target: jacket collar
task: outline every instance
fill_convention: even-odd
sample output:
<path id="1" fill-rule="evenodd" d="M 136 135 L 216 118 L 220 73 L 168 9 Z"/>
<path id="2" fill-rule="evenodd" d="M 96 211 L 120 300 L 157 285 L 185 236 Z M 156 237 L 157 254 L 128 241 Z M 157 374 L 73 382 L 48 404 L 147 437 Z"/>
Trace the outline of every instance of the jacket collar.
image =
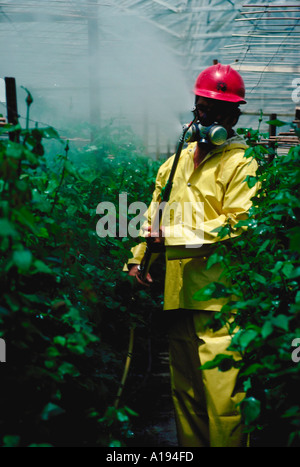
<path id="1" fill-rule="evenodd" d="M 248 148 L 248 146 L 243 136 L 241 136 L 237 134 L 236 133 L 233 137 L 229 138 L 221 145 L 217 146 L 214 148 L 209 152 L 207 154 L 203 160 L 200 165 L 201 165 L 208 160 L 208 159 L 217 154 L 222 153 L 225 151 L 235 149 L 242 149 L 244 150 Z M 190 152 L 194 153 L 197 143 L 198 142 L 194 142 L 189 144 L 188 148 L 189 152 Z"/>

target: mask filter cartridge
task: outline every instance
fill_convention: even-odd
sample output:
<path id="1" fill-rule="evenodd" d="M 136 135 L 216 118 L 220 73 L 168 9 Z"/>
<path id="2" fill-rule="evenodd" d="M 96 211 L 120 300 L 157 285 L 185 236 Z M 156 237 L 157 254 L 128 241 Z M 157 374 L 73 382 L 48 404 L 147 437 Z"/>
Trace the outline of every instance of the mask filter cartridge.
<path id="1" fill-rule="evenodd" d="M 214 124 L 207 127 L 201 125 L 195 122 L 189 129 L 186 134 L 185 139 L 186 142 L 192 142 L 197 141 L 200 143 L 209 143 L 217 146 L 223 144 L 226 140 L 228 135 L 226 129 L 220 125 Z"/>

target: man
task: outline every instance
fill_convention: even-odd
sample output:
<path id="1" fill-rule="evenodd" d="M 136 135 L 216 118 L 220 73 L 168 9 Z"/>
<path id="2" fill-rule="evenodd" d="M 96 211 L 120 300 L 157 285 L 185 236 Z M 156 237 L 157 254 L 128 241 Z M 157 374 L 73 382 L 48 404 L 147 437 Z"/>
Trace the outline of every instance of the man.
<path id="1" fill-rule="evenodd" d="M 227 129 L 227 139 L 222 145 L 215 145 L 208 141 L 198 141 L 191 143 L 182 152 L 174 177 L 169 203 L 175 205 L 175 212 L 170 213 L 170 224 L 162 228 L 163 234 L 158 236 L 156 242 L 164 242 L 166 258 L 166 273 L 164 303 L 165 316 L 167 316 L 170 347 L 170 373 L 179 445 L 186 447 L 237 447 L 243 444 L 240 416 L 237 406 L 244 394 L 236 387 L 237 371 L 233 369 L 223 373 L 216 369 L 200 371 L 198 367 L 221 353 L 225 353 L 231 339 L 225 328 L 215 332 L 205 326 L 214 313 L 220 311 L 226 299 L 213 299 L 201 302 L 194 299 L 194 294 L 210 282 L 225 282 L 220 263 L 206 269 L 207 258 L 212 253 L 217 242 L 221 241 L 215 229 L 230 224 L 233 229 L 232 237 L 241 234 L 234 226 L 240 219 L 246 219 L 256 188 L 250 189 L 245 181 L 247 175 L 255 175 L 257 167 L 256 162 L 245 158 L 244 153 L 247 147 L 243 139 L 233 131 L 240 115 L 239 104 L 246 104 L 244 83 L 241 76 L 231 67 L 218 64 L 205 69 L 198 77 L 195 84 L 195 110 L 198 121 L 204 128 L 216 123 Z M 203 220 L 199 242 L 195 241 L 195 235 L 191 236 L 192 226 L 195 222 L 194 214 L 188 216 L 187 222 L 182 215 L 184 203 L 195 206 L 200 202 L 203 207 Z M 145 243 L 132 248 L 133 256 L 128 263 L 129 273 L 147 286 L 153 280 L 149 274 L 144 282 L 139 277 L 138 267 L 144 255 Z M 170 173 L 174 157 L 170 157 L 159 169 L 152 203 L 157 201 Z"/>

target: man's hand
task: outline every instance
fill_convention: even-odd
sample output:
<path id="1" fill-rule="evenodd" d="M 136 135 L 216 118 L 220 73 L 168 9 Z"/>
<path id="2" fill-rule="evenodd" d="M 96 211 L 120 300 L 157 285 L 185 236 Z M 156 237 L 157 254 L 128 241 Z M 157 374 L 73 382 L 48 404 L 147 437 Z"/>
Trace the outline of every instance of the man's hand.
<path id="1" fill-rule="evenodd" d="M 146 241 L 150 243 L 153 249 L 154 244 L 158 253 L 164 250 L 164 234 L 163 230 L 159 229 L 159 232 L 152 231 L 151 227 L 147 227 L 149 228 L 143 230 L 147 230 L 145 237 Z M 128 265 L 129 269 L 129 275 L 135 277 L 136 277 L 138 283 L 144 286 L 149 287 L 153 281 L 150 273 L 147 273 L 146 279 L 144 280 L 141 279 L 139 273 L 139 265 L 135 264 L 131 264 L 133 265 Z"/>
<path id="2" fill-rule="evenodd" d="M 137 280 L 139 284 L 149 287 L 150 285 L 153 281 L 150 274 L 148 273 L 146 277 L 146 281 L 142 281 L 139 276 L 139 271 L 138 266 L 139 265 L 135 264 L 131 266 L 128 274 L 131 276 L 136 277 Z"/>
<path id="3" fill-rule="evenodd" d="M 146 229 L 148 233 L 146 234 L 145 235 L 146 241 L 150 241 L 154 243 L 158 243 L 162 245 L 164 245 L 164 236 L 165 238 L 164 231 L 164 227 L 159 228 L 159 231 L 153 230 L 155 231 L 153 231 L 151 226 L 150 226 Z"/>

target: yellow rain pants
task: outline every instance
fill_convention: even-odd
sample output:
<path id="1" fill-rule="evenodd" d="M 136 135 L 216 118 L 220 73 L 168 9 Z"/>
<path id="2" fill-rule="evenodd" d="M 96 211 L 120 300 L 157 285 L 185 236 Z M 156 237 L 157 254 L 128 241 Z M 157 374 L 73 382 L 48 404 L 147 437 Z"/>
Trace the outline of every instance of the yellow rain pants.
<path id="1" fill-rule="evenodd" d="M 244 393 L 236 386 L 238 370 L 234 369 L 222 372 L 217 369 L 205 370 L 199 370 L 200 365 L 212 360 L 218 354 L 223 353 L 234 354 L 225 350 L 231 342 L 226 327 L 215 332 L 205 327 L 205 323 L 211 318 L 211 312 L 204 311 L 175 310 L 167 312 L 169 324 L 170 367 L 172 395 L 173 399 L 179 446 L 184 447 L 239 447 L 246 446 L 241 424 L 239 409 L 237 405 L 244 397 Z M 239 355 L 235 355 L 235 359 L 239 359 Z"/>

